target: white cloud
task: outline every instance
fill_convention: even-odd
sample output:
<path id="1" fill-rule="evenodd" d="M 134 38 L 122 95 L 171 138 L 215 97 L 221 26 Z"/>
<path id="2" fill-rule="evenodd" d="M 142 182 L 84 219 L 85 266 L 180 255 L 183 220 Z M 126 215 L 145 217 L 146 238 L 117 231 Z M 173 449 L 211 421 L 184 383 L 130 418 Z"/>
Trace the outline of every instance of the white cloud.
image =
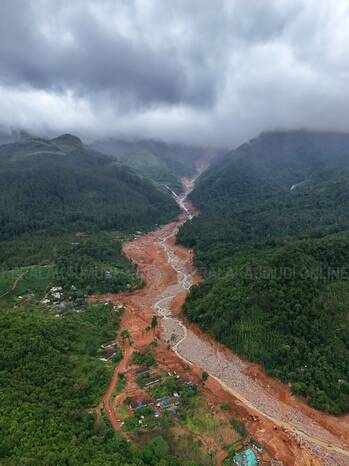
<path id="1" fill-rule="evenodd" d="M 12 29 L 0 25 L 0 124 L 35 131 L 69 131 L 91 137 L 119 133 L 163 138 L 203 144 L 235 145 L 263 130 L 302 127 L 348 130 L 349 89 L 347 85 L 349 74 L 349 0 L 199 0 L 168 2 L 160 0 L 98 0 L 50 0 L 32 0 L 24 3 L 20 0 L 3 0 L 0 9 L 6 11 L 6 21 L 12 20 Z"/>

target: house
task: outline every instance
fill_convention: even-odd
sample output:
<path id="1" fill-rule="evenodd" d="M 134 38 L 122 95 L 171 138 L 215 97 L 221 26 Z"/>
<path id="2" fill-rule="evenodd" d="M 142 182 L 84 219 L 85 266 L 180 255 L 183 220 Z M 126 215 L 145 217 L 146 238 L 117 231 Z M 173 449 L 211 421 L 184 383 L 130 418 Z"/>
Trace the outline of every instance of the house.
<path id="1" fill-rule="evenodd" d="M 59 313 L 55 314 L 55 317 L 63 318 L 65 315 L 66 314 L 65 311 L 60 311 Z"/>
<path id="2" fill-rule="evenodd" d="M 55 286 L 57 287 L 52 287 L 50 290 L 51 293 L 59 292 L 62 291 L 63 288 L 60 286 Z"/>
<path id="3" fill-rule="evenodd" d="M 160 404 L 160 408 L 163 410 L 170 408 L 172 406 L 169 404 Z"/>
<path id="4" fill-rule="evenodd" d="M 146 400 L 138 401 L 132 400 L 130 404 L 130 406 L 131 410 L 135 410 L 142 409 L 153 404 L 150 400 Z"/>
<path id="5" fill-rule="evenodd" d="M 111 360 L 116 354 L 116 353 L 113 348 L 107 348 L 102 355 L 101 361 L 102 360 L 108 361 Z"/>
<path id="6" fill-rule="evenodd" d="M 67 306 L 65 305 L 67 304 L 61 303 L 57 304 L 53 307 L 55 308 L 62 309 L 60 310 L 65 310 Z"/>
<path id="7" fill-rule="evenodd" d="M 28 292 L 24 295 L 20 296 L 18 296 L 19 301 L 20 300 L 24 299 L 28 301 L 29 300 L 30 300 L 34 297 L 34 293 Z"/>
<path id="8" fill-rule="evenodd" d="M 145 387 L 148 387 L 157 383 L 161 381 L 161 376 L 155 376 L 148 378 L 145 384 Z"/>
<path id="9" fill-rule="evenodd" d="M 258 452 L 260 453 L 263 452 L 263 448 L 262 447 L 258 442 L 254 441 L 251 444 L 252 448 L 253 448 Z"/>
<path id="10" fill-rule="evenodd" d="M 114 348 L 117 347 L 117 344 L 115 340 L 113 340 L 108 342 L 107 342 L 101 345 L 101 348 L 104 349 Z"/>

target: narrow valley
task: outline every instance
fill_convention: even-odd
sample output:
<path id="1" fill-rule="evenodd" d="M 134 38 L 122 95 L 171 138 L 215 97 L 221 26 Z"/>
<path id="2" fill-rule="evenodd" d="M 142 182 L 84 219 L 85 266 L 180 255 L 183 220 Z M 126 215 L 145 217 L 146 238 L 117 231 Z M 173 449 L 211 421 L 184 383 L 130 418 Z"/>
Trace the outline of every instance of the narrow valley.
<path id="1" fill-rule="evenodd" d="M 262 445 L 267 456 L 286 465 L 325 465 L 349 465 L 349 416 L 338 418 L 316 411 L 291 395 L 289 387 L 267 376 L 258 365 L 244 362 L 224 346 L 214 341 L 192 324 L 188 323 L 181 314 L 181 307 L 191 286 L 201 280 L 192 263 L 193 256 L 192 251 L 176 244 L 176 234 L 179 227 L 197 212 L 186 198 L 193 187 L 195 180 L 184 180 L 185 190 L 182 196 L 175 198 L 183 211 L 177 222 L 168 224 L 153 232 L 125 244 L 123 249 L 128 258 L 136 265 L 139 273 L 145 284 L 144 288 L 130 293 L 112 294 L 93 297 L 93 300 L 111 301 L 116 304 L 125 306 L 117 341 L 123 348 L 125 357 L 120 366 L 116 368 L 111 384 L 104 398 L 107 414 L 114 429 L 122 429 L 122 422 L 117 420 L 116 412 L 127 398 L 137 397 L 137 386 L 129 380 L 128 372 L 132 373 L 132 352 L 145 350 L 155 338 L 157 343 L 154 351 L 158 367 L 167 372 L 176 372 L 187 379 L 196 380 L 208 404 L 218 405 L 228 402 L 245 422 L 249 433 Z M 126 375 L 126 387 L 115 396 L 115 390 L 120 372 Z M 149 325 L 155 312 L 161 324 L 152 332 Z M 221 464 L 225 456 L 224 451 L 217 451 L 216 464 Z M 200 383 L 200 375 L 204 371 L 209 374 L 207 383 Z M 119 336 L 125 331 L 130 336 L 127 341 Z"/>

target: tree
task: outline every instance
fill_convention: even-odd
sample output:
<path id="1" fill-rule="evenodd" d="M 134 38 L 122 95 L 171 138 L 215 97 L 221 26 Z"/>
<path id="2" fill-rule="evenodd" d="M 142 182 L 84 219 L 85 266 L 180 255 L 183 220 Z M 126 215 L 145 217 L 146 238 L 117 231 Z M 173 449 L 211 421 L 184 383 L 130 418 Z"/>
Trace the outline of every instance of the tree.
<path id="1" fill-rule="evenodd" d="M 130 337 L 130 335 L 127 329 L 126 329 L 121 332 L 121 336 L 123 340 L 128 339 L 129 344 L 132 345 L 132 341 Z"/>
<path id="2" fill-rule="evenodd" d="M 209 374 L 205 371 L 203 371 L 201 375 L 201 379 L 204 384 L 207 380 L 209 376 Z"/>
<path id="3" fill-rule="evenodd" d="M 154 330 L 158 324 L 157 317 L 155 314 L 152 318 L 151 323 L 151 328 Z"/>
<path id="4" fill-rule="evenodd" d="M 169 446 L 165 439 L 161 436 L 156 436 L 150 441 L 148 445 L 148 449 L 152 452 L 153 456 L 157 459 L 159 459 L 167 455 L 169 451 Z"/>

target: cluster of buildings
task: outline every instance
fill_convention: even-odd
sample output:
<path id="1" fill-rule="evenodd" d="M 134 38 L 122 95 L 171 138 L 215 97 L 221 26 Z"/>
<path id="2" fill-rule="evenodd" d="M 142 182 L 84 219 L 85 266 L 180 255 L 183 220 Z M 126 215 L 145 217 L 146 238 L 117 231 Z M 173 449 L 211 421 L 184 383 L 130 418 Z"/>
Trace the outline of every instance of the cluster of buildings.
<path id="1" fill-rule="evenodd" d="M 116 341 L 112 340 L 101 345 L 102 350 L 104 350 L 101 357 L 100 358 L 101 361 L 106 362 L 112 360 L 112 358 L 116 355 L 116 351 L 117 347 L 118 346 Z"/>

